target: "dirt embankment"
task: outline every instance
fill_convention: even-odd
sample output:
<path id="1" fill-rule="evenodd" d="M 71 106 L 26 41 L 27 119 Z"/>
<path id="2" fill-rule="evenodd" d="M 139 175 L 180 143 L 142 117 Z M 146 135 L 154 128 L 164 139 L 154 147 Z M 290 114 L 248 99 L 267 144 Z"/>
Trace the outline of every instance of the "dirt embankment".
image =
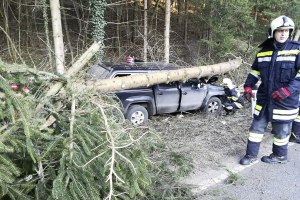
<path id="1" fill-rule="evenodd" d="M 249 128 L 252 120 L 251 115 L 251 109 L 248 102 L 245 109 L 237 111 L 234 115 L 209 115 L 197 112 L 157 116 L 154 116 L 149 122 L 150 126 L 160 133 L 162 138 L 169 149 L 175 152 L 182 153 L 193 159 L 194 171 L 201 170 L 202 172 L 206 168 L 217 168 L 222 165 L 220 161 L 229 156 L 235 156 L 239 155 L 245 151 Z"/>

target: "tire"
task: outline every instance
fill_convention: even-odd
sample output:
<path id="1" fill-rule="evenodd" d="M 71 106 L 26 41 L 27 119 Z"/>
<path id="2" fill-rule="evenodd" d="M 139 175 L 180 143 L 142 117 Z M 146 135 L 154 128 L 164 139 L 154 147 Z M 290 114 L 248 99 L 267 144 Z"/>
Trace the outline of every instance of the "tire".
<path id="1" fill-rule="evenodd" d="M 129 108 L 126 115 L 126 119 L 128 119 L 131 123 L 135 125 L 139 125 L 146 122 L 148 119 L 148 112 L 146 108 L 142 106 L 138 105 L 134 105 L 130 107 Z"/>
<path id="2" fill-rule="evenodd" d="M 221 100 L 217 97 L 211 97 L 206 104 L 204 108 L 204 110 L 206 113 L 213 114 L 217 114 L 221 113 L 222 109 L 222 104 Z"/>

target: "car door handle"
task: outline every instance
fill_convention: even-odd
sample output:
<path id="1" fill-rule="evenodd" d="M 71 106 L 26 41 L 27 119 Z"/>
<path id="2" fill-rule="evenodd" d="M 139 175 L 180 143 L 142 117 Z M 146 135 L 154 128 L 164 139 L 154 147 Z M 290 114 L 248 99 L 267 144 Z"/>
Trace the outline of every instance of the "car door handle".
<path id="1" fill-rule="evenodd" d="M 187 92 L 184 92 L 181 94 L 186 95 L 187 95 Z"/>
<path id="2" fill-rule="evenodd" d="M 158 95 L 163 95 L 163 92 L 158 92 Z"/>

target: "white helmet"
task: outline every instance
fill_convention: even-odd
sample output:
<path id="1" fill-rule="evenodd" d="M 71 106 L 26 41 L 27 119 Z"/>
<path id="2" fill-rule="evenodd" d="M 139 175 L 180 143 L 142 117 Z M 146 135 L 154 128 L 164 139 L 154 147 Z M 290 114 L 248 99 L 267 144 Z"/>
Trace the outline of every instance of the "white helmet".
<path id="1" fill-rule="evenodd" d="M 283 15 L 284 16 L 281 16 L 273 20 L 270 25 L 269 34 L 269 38 L 273 38 L 274 36 L 274 31 L 278 29 L 289 29 L 290 31 L 290 37 L 292 33 L 293 33 L 295 25 L 294 24 L 293 20 L 288 17 Z"/>
<path id="2" fill-rule="evenodd" d="M 224 78 L 223 81 L 222 85 L 229 88 L 229 89 L 233 89 L 235 87 L 232 82 L 231 79 L 228 78 Z"/>

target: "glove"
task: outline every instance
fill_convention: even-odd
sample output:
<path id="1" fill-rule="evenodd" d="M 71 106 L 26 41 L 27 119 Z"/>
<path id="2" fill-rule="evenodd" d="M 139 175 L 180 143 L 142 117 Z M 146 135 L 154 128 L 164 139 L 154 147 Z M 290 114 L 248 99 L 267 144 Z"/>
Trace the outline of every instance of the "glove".
<path id="1" fill-rule="evenodd" d="M 291 95 L 291 92 L 287 89 L 289 88 L 284 87 L 283 88 L 279 88 L 279 89 L 273 92 L 271 96 L 272 96 L 272 98 L 278 101 L 280 101 L 286 98 Z"/>
<path id="2" fill-rule="evenodd" d="M 251 98 L 254 98 L 254 94 L 252 93 L 252 89 L 249 87 L 244 87 L 244 97 L 249 101 L 251 101 Z"/>

